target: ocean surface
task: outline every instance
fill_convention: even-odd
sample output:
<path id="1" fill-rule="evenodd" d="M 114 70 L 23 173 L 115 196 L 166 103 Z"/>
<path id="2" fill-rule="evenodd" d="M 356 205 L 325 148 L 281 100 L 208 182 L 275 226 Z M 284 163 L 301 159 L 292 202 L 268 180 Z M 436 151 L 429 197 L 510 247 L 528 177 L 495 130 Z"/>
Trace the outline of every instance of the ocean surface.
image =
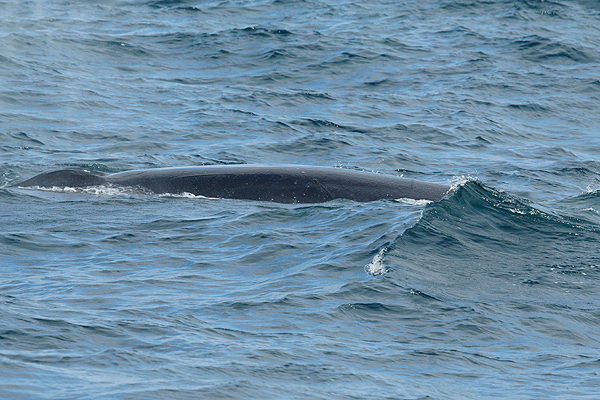
<path id="1" fill-rule="evenodd" d="M 600 2 L 585 0 L 251 1 L 0 1 L 0 399 L 600 399 Z M 44 190 L 7 187 L 45 171 L 67 167 L 81 167 L 110 173 L 135 169 L 241 163 L 313 165 L 363 170 L 453 185 L 456 192 L 438 202 L 387 200 L 364 203 L 342 200 L 310 205 L 199 198 L 182 195 L 147 195 L 110 187 Z"/>

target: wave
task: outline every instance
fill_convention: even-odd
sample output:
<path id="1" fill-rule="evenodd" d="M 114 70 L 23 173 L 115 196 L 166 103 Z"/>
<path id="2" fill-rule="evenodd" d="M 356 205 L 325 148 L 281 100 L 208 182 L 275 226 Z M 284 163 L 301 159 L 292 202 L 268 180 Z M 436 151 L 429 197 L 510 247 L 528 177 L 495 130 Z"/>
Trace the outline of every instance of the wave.
<path id="1" fill-rule="evenodd" d="M 548 62 L 555 63 L 577 63 L 577 64 L 594 62 L 598 59 L 582 48 L 567 44 L 558 42 L 554 40 L 536 35 L 531 36 L 518 39 L 513 44 L 515 48 L 524 59 L 533 62 L 538 62 L 543 63 Z"/>
<path id="2" fill-rule="evenodd" d="M 528 201 L 495 190 L 475 181 L 470 181 L 463 185 L 451 196 L 437 203 L 432 203 L 424 210 L 422 218 L 412 227 L 406 230 L 390 248 L 386 257 L 386 266 L 395 277 L 410 287 L 418 283 L 427 287 L 426 291 L 446 290 L 457 296 L 475 296 L 491 292 L 500 295 L 519 295 L 523 287 L 534 282 L 546 286 L 548 293 L 574 293 L 587 294 L 600 278 L 600 255 L 594 250 L 600 240 L 600 231 L 594 222 L 583 218 L 560 215 L 533 205 Z"/>

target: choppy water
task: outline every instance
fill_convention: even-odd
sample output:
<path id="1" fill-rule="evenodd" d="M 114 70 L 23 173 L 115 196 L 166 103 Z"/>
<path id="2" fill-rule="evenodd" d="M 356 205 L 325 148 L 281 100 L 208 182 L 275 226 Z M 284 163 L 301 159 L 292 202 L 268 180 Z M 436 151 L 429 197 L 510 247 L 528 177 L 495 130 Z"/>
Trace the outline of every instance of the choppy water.
<path id="1" fill-rule="evenodd" d="M 349 399 L 600 398 L 600 332 L 600 7 L 596 1 L 457 1 L 421 0 L 400 2 L 214 1 L 0 2 L 0 230 L 0 397 L 8 399 L 273 398 Z M 222 163 L 295 163 L 371 170 L 457 186 L 456 193 L 438 203 L 337 201 L 313 206 L 136 194 L 94 189 L 72 193 L 5 188 L 39 172 L 73 165 L 109 172 L 133 169 Z"/>

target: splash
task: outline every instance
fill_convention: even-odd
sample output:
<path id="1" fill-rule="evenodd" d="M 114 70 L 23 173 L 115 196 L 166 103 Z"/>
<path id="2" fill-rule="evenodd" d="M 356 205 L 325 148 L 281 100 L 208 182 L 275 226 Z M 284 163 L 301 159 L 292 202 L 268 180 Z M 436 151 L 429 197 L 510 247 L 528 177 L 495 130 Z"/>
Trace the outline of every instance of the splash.
<path id="1" fill-rule="evenodd" d="M 369 274 L 375 276 L 379 276 L 384 274 L 388 272 L 388 268 L 384 261 L 385 255 L 387 253 L 387 249 L 388 248 L 384 247 L 374 256 L 371 262 L 364 267 L 365 271 Z"/>
<path id="2" fill-rule="evenodd" d="M 596 187 L 598 186 L 587 185 L 584 194 L 595 194 L 600 193 L 600 188 Z"/>
<path id="3" fill-rule="evenodd" d="M 450 181 L 450 185 L 452 190 L 455 191 L 460 187 L 464 186 L 467 182 L 477 181 L 477 178 L 473 177 L 469 175 L 465 176 L 466 175 L 463 175 L 459 176 L 454 176 L 452 180 Z"/>

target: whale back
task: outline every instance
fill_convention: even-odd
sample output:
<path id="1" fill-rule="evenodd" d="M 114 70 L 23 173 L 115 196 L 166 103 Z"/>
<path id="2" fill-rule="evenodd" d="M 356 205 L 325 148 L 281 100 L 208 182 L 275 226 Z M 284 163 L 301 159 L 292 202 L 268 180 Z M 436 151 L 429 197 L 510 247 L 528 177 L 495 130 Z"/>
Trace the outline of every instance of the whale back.
<path id="1" fill-rule="evenodd" d="M 391 175 L 343 169 L 302 166 L 221 165 L 178 168 L 170 168 L 130 171 L 107 175 L 100 172 L 70 168 L 40 174 L 15 186 L 60 187 L 83 187 L 109 184 L 118 186 L 138 188 L 159 194 L 168 193 L 176 194 L 187 193 L 206 197 L 254 200 L 287 203 L 318 203 L 338 199 L 346 199 L 363 202 L 385 199 L 396 199 L 403 198 L 438 201 L 451 191 L 449 186 L 400 178 Z"/>
<path id="2" fill-rule="evenodd" d="M 56 187 L 71 187 L 76 188 L 90 186 L 97 186 L 106 184 L 104 177 L 106 174 L 97 171 L 93 171 L 75 168 L 68 168 L 54 171 L 44 172 L 14 186 L 27 187 L 43 187 L 47 188 Z"/>

